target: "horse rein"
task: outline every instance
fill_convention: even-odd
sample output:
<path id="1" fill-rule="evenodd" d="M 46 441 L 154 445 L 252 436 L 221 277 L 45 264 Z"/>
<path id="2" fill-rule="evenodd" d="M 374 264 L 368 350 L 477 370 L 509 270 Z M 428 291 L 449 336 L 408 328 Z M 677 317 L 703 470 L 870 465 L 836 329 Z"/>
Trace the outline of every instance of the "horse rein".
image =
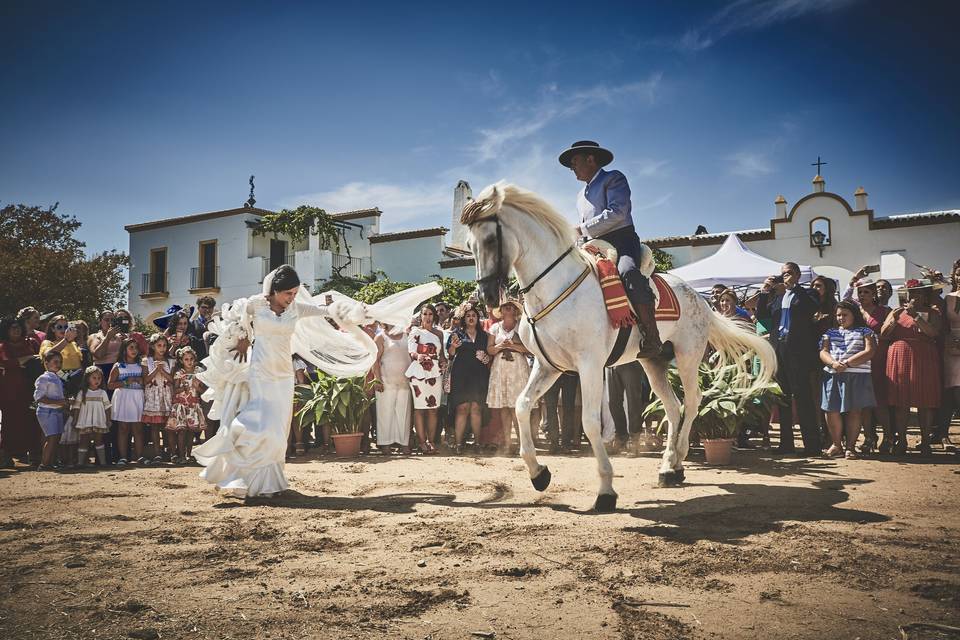
<path id="1" fill-rule="evenodd" d="M 551 360 L 541 342 L 536 329 L 536 323 L 546 317 L 578 288 L 590 273 L 591 267 L 587 265 L 577 279 L 537 314 L 532 315 L 527 311 L 525 301 L 521 303 L 524 308 L 524 314 L 531 327 L 538 349 L 548 363 L 555 369 L 565 374 L 573 375 L 573 373 L 558 366 Z M 483 220 L 488 221 L 493 220 L 496 224 L 497 254 L 496 269 L 494 273 L 477 279 L 478 285 L 491 280 L 495 281 L 502 288 L 506 283 L 506 276 L 502 267 L 503 256 L 502 245 L 503 239 L 501 223 L 498 216 L 493 216 Z M 528 293 L 537 283 L 557 266 L 568 255 L 572 252 L 575 246 L 571 245 L 526 286 L 519 289 L 521 295 Z"/>

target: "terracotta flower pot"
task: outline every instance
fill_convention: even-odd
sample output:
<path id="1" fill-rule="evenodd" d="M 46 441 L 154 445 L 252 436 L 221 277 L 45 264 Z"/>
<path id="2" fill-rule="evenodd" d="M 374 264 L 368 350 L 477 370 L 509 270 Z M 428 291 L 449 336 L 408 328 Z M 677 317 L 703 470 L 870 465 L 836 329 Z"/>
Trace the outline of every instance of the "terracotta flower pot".
<path id="1" fill-rule="evenodd" d="M 333 441 L 336 457 L 355 457 L 359 455 L 363 435 L 360 431 L 355 433 L 341 434 L 333 434 L 331 437 Z"/>
<path id="2" fill-rule="evenodd" d="M 731 463 L 732 450 L 734 439 L 704 439 L 702 443 L 704 447 L 706 463 L 714 465 L 727 465 Z"/>

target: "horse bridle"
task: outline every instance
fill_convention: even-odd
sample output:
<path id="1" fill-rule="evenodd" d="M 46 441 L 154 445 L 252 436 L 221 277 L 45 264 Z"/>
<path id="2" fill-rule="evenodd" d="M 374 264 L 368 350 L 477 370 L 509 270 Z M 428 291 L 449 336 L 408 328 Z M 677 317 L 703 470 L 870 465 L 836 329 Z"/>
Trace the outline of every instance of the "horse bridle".
<path id="1" fill-rule="evenodd" d="M 477 284 L 481 285 L 486 282 L 493 281 L 501 288 L 505 288 L 508 280 L 507 275 L 507 270 L 503 268 L 503 237 L 502 226 L 498 216 L 492 216 L 476 222 L 483 222 L 494 221 L 496 225 L 497 257 L 495 272 L 477 279 Z M 526 286 L 519 289 L 519 294 L 523 295 L 531 291 L 536 284 L 551 271 L 568 255 L 573 251 L 576 245 L 571 245 L 561 254 Z"/>
<path id="2" fill-rule="evenodd" d="M 536 323 L 545 317 L 570 295 L 584 280 L 591 270 L 588 265 L 580 276 L 553 301 L 537 314 L 532 315 L 526 310 L 524 302 L 524 315 L 530 326 L 538 348 L 546 361 L 555 369 L 563 373 L 572 375 L 572 373 L 556 365 L 548 355 L 539 338 L 536 327 Z M 485 282 L 494 281 L 500 290 L 506 288 L 507 282 L 507 274 L 503 266 L 503 252 L 502 248 L 503 240 L 502 226 L 498 216 L 492 216 L 476 222 L 494 221 L 496 225 L 497 253 L 496 268 L 494 272 L 477 279 L 478 287 Z M 568 255 L 573 251 L 576 245 L 571 245 L 526 286 L 519 289 L 521 295 L 528 293 L 539 281 L 549 273 Z"/>

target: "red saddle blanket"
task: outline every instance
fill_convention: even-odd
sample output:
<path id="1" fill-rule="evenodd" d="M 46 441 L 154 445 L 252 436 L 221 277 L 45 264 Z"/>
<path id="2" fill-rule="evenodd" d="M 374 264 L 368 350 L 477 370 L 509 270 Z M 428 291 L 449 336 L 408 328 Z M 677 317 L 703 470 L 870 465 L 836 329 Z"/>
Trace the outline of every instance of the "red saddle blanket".
<path id="1" fill-rule="evenodd" d="M 674 321 L 679 320 L 681 314 L 679 302 L 674 291 L 666 281 L 658 274 L 653 274 L 651 278 L 653 284 L 656 288 L 658 299 L 655 314 L 656 321 Z"/>
<path id="2" fill-rule="evenodd" d="M 597 256 L 596 261 L 598 275 L 608 316 L 613 327 L 620 328 L 636 324 L 636 319 L 631 308 L 619 274 L 615 265 L 611 260 Z M 665 280 L 657 274 L 653 274 L 651 278 L 651 284 L 656 287 L 657 295 L 657 304 L 655 312 L 656 321 L 677 321 L 680 317 L 680 309 L 679 302 L 673 290 Z"/>

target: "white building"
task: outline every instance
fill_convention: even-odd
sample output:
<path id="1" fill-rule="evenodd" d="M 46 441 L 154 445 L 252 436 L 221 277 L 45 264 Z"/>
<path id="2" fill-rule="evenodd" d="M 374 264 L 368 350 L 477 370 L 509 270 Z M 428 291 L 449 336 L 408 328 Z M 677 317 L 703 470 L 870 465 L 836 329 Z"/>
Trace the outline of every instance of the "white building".
<path id="1" fill-rule="evenodd" d="M 775 199 L 775 215 L 765 228 L 647 239 L 645 243 L 671 254 L 676 268 L 713 254 L 731 233 L 735 233 L 753 252 L 780 262 L 788 260 L 813 267 L 817 273 L 840 280 L 841 288 L 862 265 L 881 265 L 880 277 L 888 279 L 896 286 L 906 278 L 920 276 L 917 264 L 933 267 L 947 273 L 954 260 L 960 257 L 960 210 L 921 212 L 879 217 L 868 206 L 867 193 L 861 186 L 854 194 L 854 207 L 841 196 L 826 191 L 824 179 L 818 175 L 813 179 L 813 192 L 803 197 L 790 208 L 782 195 Z"/>
<path id="2" fill-rule="evenodd" d="M 460 207 L 471 197 L 470 186 L 462 180 L 454 189 L 451 246 L 447 245 L 448 228 L 440 227 L 380 234 L 381 210 L 376 208 L 331 214 L 341 233 L 341 248 L 337 251 L 321 249 L 317 235 L 298 242 L 286 237 L 254 235 L 251 224 L 270 211 L 250 206 L 171 218 L 125 226 L 130 238 L 129 307 L 132 313 L 150 321 L 174 304 L 189 307 L 200 295 L 210 295 L 220 303 L 260 292 L 264 275 L 284 262 L 293 265 L 304 282 L 313 288 L 329 279 L 336 273 L 347 277 L 368 276 L 381 271 L 392 280 L 421 283 L 439 276 L 473 280 L 475 273 L 472 260 L 462 244 L 464 231 L 459 224 Z"/>

